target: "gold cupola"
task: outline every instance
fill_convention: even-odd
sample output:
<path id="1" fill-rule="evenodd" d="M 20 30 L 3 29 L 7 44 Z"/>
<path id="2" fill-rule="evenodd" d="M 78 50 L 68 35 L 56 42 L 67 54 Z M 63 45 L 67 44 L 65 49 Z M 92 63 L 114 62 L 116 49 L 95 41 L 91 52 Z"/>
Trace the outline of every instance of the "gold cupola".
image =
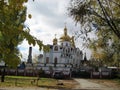
<path id="1" fill-rule="evenodd" d="M 65 25 L 64 31 L 64 35 L 61 36 L 60 39 L 61 42 L 65 41 L 69 41 L 70 43 L 71 39 L 69 35 L 67 35 L 67 29 Z"/>
<path id="2" fill-rule="evenodd" d="M 53 45 L 56 45 L 58 41 L 56 37 L 56 35 L 55 33 L 55 38 L 53 40 Z"/>
<path id="3" fill-rule="evenodd" d="M 73 47 L 75 47 L 74 36 L 72 36 L 71 39 L 71 43 Z"/>

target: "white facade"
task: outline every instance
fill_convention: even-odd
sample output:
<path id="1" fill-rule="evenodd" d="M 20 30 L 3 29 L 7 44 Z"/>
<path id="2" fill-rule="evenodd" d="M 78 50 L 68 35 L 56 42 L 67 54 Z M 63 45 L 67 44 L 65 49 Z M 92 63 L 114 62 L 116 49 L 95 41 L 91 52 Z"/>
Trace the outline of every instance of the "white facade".
<path id="1" fill-rule="evenodd" d="M 44 52 L 43 55 L 43 60 L 40 58 L 42 61 L 39 60 L 41 64 L 44 64 L 44 67 L 50 66 L 54 68 L 55 69 L 61 69 L 59 70 L 63 71 L 68 68 L 70 69 L 71 68 L 79 68 L 80 66 L 81 60 L 83 59 L 83 55 L 82 51 L 78 48 L 75 47 L 74 41 L 74 37 L 71 37 L 67 35 L 67 29 L 65 26 L 64 31 L 64 33 L 62 37 L 61 35 L 60 41 L 60 45 L 58 45 L 58 41 L 55 36 L 55 39 L 53 39 L 53 45 L 48 45 L 50 48 L 49 52 Z"/>

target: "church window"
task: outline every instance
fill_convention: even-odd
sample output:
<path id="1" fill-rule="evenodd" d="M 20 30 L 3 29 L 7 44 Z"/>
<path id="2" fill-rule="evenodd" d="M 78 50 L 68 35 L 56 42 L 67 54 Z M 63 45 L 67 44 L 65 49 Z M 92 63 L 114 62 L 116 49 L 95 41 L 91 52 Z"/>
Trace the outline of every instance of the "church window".
<path id="1" fill-rule="evenodd" d="M 59 48 L 62 49 L 62 47 Z"/>
<path id="2" fill-rule="evenodd" d="M 66 43 L 66 46 L 68 46 L 68 43 Z"/>
<path id="3" fill-rule="evenodd" d="M 68 52 L 67 48 L 66 50 L 66 54 Z"/>
<path id="4" fill-rule="evenodd" d="M 70 52 L 70 48 L 68 48 L 68 54 Z"/>
<path id="5" fill-rule="evenodd" d="M 54 51 L 58 51 L 58 46 L 55 46 Z"/>
<path id="6" fill-rule="evenodd" d="M 57 63 L 57 57 L 55 57 L 54 62 L 56 65 Z"/>
<path id="7" fill-rule="evenodd" d="M 49 57 L 46 57 L 46 63 L 49 63 Z"/>
<path id="8" fill-rule="evenodd" d="M 65 55 L 68 56 L 68 54 Z"/>

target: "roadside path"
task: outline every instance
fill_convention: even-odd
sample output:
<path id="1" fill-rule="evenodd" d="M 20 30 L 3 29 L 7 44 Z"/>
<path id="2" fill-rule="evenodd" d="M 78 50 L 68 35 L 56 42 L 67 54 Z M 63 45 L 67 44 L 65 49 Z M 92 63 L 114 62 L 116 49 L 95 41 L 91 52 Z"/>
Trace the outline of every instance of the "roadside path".
<path id="1" fill-rule="evenodd" d="M 114 86 L 114 89 L 111 85 L 111 87 L 104 86 L 106 85 L 101 85 L 101 84 L 90 81 L 86 79 L 73 79 L 79 83 L 79 85 L 76 85 L 78 86 L 74 89 L 87 90 L 120 90 L 120 88 L 115 88 Z"/>

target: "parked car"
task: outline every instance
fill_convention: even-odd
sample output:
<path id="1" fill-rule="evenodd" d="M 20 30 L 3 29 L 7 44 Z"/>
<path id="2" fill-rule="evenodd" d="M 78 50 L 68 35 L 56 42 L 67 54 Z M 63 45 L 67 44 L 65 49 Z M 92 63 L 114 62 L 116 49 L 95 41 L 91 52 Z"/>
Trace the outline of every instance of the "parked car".
<path id="1" fill-rule="evenodd" d="M 64 78 L 64 74 L 61 72 L 54 72 L 52 76 L 54 78 L 59 79 L 63 79 Z"/>

